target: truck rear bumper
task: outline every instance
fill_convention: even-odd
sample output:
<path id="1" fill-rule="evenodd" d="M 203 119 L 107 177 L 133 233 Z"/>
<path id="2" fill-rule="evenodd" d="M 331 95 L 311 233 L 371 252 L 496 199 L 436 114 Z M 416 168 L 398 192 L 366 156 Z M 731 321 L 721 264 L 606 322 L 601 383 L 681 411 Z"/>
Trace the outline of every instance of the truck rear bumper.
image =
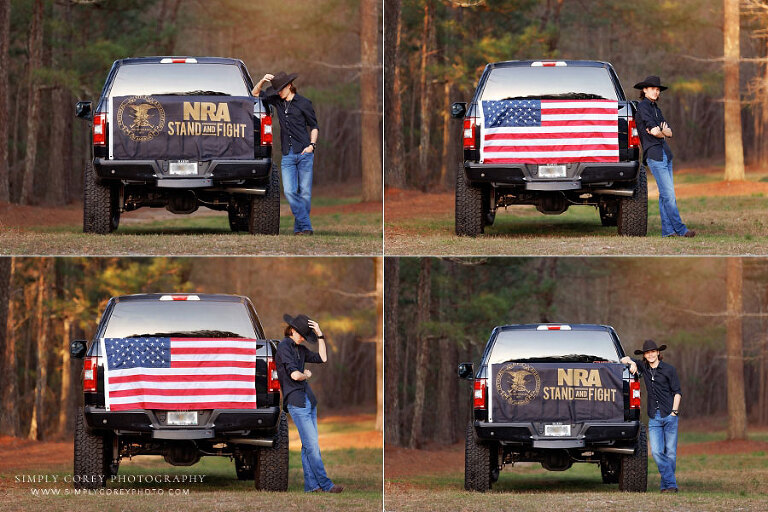
<path id="1" fill-rule="evenodd" d="M 533 423 L 491 423 L 479 421 L 475 421 L 474 425 L 479 438 L 488 441 L 500 441 L 518 443 L 536 448 L 577 448 L 584 447 L 592 443 L 604 443 L 614 441 L 627 442 L 636 440 L 639 431 L 640 421 L 614 422 L 596 422 L 576 424 L 570 437 L 552 437 L 541 435 Z"/>
<path id="2" fill-rule="evenodd" d="M 532 173 L 531 169 L 538 166 L 523 164 L 484 164 L 465 162 L 464 167 L 468 179 L 473 182 L 494 183 L 498 185 L 522 186 L 527 190 L 541 190 L 545 191 L 560 190 L 576 190 L 588 188 L 593 184 L 599 184 L 600 188 L 605 188 L 605 182 L 616 182 L 618 188 L 627 188 L 628 183 L 636 180 L 640 162 L 634 161 L 610 163 L 579 163 L 575 169 L 569 169 L 569 177 L 554 179 L 537 179 Z"/>
<path id="3" fill-rule="evenodd" d="M 94 158 L 93 163 L 97 175 L 103 180 L 122 180 L 138 182 L 171 188 L 201 188 L 217 186 L 223 182 L 250 179 L 264 179 L 268 177 L 272 166 L 271 158 L 261 158 L 250 160 L 215 160 L 198 162 L 198 174 L 194 176 L 176 176 L 169 173 L 169 162 L 165 160 L 111 160 L 103 158 Z M 185 183 L 183 187 L 172 185 L 176 181 Z"/>
<path id="4" fill-rule="evenodd" d="M 91 429 L 118 431 L 129 433 L 140 433 L 151 434 L 153 438 L 164 439 L 203 439 L 217 437 L 228 432 L 239 432 L 251 430 L 273 429 L 277 426 L 280 415 L 280 408 L 275 406 L 256 409 L 236 409 L 212 410 L 199 425 L 182 427 L 178 426 L 164 425 L 153 410 L 106 411 L 103 407 L 86 406 L 84 411 L 86 422 Z"/>

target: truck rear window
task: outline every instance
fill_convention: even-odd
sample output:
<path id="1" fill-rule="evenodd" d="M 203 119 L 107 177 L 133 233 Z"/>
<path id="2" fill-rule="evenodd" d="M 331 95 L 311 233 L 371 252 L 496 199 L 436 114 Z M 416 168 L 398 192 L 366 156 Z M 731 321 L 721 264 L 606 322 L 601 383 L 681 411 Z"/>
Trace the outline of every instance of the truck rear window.
<path id="1" fill-rule="evenodd" d="M 513 66 L 492 69 L 488 76 L 481 95 L 481 100 L 490 100 L 495 101 L 511 99 L 595 99 L 618 100 L 617 93 L 607 69 L 600 67 L 567 66 L 535 67 Z"/>
<path id="2" fill-rule="evenodd" d="M 163 337 L 204 337 L 208 338 L 229 337 L 258 338 L 245 305 L 237 302 L 195 301 L 141 301 L 117 302 L 107 322 L 103 337 L 108 338 L 121 338 L 150 336 Z"/>
<path id="3" fill-rule="evenodd" d="M 109 96 L 187 94 L 205 95 L 202 93 L 236 96 L 251 96 L 250 92 L 238 66 L 226 64 L 190 63 L 171 64 L 148 63 L 144 64 L 127 64 L 120 67 L 114 80 L 109 95 Z"/>
<path id="4" fill-rule="evenodd" d="M 499 332 L 487 364 L 497 364 L 511 361 L 522 362 L 619 362 L 619 357 L 610 333 L 605 331 L 575 330 L 546 331 L 530 330 L 510 330 Z"/>

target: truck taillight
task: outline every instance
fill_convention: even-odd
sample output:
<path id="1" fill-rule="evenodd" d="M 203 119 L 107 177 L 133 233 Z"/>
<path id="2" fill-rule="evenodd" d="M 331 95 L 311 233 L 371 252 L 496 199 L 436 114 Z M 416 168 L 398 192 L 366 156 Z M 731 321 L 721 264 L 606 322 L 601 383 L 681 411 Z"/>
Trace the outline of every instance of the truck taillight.
<path id="1" fill-rule="evenodd" d="M 628 148 L 635 148 L 639 147 L 640 142 L 638 133 L 636 123 L 634 119 L 630 119 L 628 125 Z"/>
<path id="2" fill-rule="evenodd" d="M 630 398 L 629 402 L 630 406 L 630 409 L 639 409 L 641 406 L 641 401 L 640 382 L 636 380 L 630 382 L 630 386 L 629 388 L 630 394 Z"/>
<path id="3" fill-rule="evenodd" d="M 261 132 L 261 145 L 264 146 L 273 144 L 272 121 L 272 117 L 269 115 L 263 115 L 260 120 Z"/>
<path id="4" fill-rule="evenodd" d="M 268 389 L 267 387 L 268 392 L 279 392 L 280 388 L 276 366 L 275 362 L 273 358 L 268 358 L 267 368 L 268 378 L 267 377 Z"/>
<path id="5" fill-rule="evenodd" d="M 476 118 L 465 118 L 463 122 L 463 148 L 466 150 L 472 150 L 476 149 Z"/>
<path id="6" fill-rule="evenodd" d="M 487 389 L 487 379 L 475 379 L 474 384 L 474 392 L 473 397 L 474 409 L 486 409 Z"/>
<path id="7" fill-rule="evenodd" d="M 94 115 L 92 132 L 93 134 L 93 144 L 102 146 L 106 145 L 106 113 L 98 113 Z"/>
<path id="8" fill-rule="evenodd" d="M 83 380 L 83 391 L 88 392 L 97 392 L 98 357 L 88 357 L 84 359 Z"/>

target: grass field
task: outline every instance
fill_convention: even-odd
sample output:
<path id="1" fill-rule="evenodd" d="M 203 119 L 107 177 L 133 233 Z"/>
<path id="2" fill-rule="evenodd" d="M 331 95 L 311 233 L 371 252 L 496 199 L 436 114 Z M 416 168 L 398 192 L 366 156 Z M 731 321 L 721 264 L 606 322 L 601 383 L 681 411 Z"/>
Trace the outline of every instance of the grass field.
<path id="1" fill-rule="evenodd" d="M 660 495 L 658 470 L 650 458 L 648 493 L 643 494 L 618 492 L 617 485 L 602 484 L 599 468 L 595 465 L 577 464 L 565 472 L 549 472 L 534 464 L 505 468 L 499 480 L 488 493 L 470 493 L 463 490 L 463 469 L 451 472 L 385 480 L 385 508 L 389 511 L 496 510 L 545 511 L 615 511 L 619 510 L 640 511 L 662 510 L 687 511 L 768 511 L 768 454 L 764 450 L 751 453 L 725 454 L 700 453 L 678 457 L 677 478 L 681 493 Z M 680 440 L 681 452 L 683 446 L 722 440 L 726 436 L 721 432 L 681 432 Z M 768 440 L 768 434 L 764 433 L 749 436 L 751 440 Z"/>
<path id="2" fill-rule="evenodd" d="M 122 461 L 118 475 L 120 481 L 108 483 L 106 489 L 76 496 L 71 485 L 62 481 L 71 475 L 71 463 L 65 466 L 28 468 L 12 470 L 0 469 L 0 495 L 5 496 L 0 511 L 38 511 L 53 512 L 79 510 L 138 511 L 250 511 L 254 510 L 273 511 L 297 510 L 308 511 L 379 511 L 382 506 L 382 452 L 380 447 L 342 448 L 323 450 L 323 458 L 330 478 L 346 488 L 342 494 L 304 493 L 300 451 L 300 443 L 293 441 L 298 435 L 291 423 L 291 445 L 289 467 L 289 489 L 287 493 L 255 492 L 252 481 L 237 481 L 233 462 L 223 457 L 205 457 L 198 463 L 189 467 L 176 467 L 166 464 L 161 457 L 145 456 Z M 321 450 L 324 436 L 334 439 L 333 445 L 339 445 L 338 430 L 345 430 L 353 447 L 355 436 L 369 434 L 373 427 L 372 421 L 355 421 L 350 428 L 339 424 L 344 423 L 343 418 L 336 422 L 319 423 Z M 57 476 L 58 483 L 42 483 L 16 482 L 24 475 L 46 475 L 50 481 Z M 175 483 L 162 481 L 167 474 L 171 479 L 194 475 L 203 475 L 202 482 Z"/>
<path id="3" fill-rule="evenodd" d="M 264 255 L 380 255 L 382 248 L 382 231 L 380 207 L 376 208 L 372 205 L 360 210 L 355 208 L 358 198 L 321 196 L 313 200 L 312 224 L 315 231 L 314 236 L 294 237 L 293 232 L 293 217 L 286 206 L 281 209 L 280 236 L 254 235 L 231 232 L 226 212 L 202 211 L 189 216 L 168 214 L 157 220 L 150 218 L 136 218 L 135 214 L 140 212 L 145 215 L 148 210 L 139 210 L 125 215 L 118 230 L 110 235 L 82 234 L 82 224 L 77 219 L 67 223 L 47 223 L 19 228 L 9 225 L 3 226 L 0 255 Z"/>
<path id="4" fill-rule="evenodd" d="M 532 206 L 515 206 L 498 211 L 494 225 L 486 228 L 485 233 L 476 238 L 457 237 L 454 233 L 453 191 L 424 199 L 424 205 L 417 204 L 418 198 L 407 196 L 408 201 L 387 201 L 385 217 L 385 250 L 388 255 L 686 255 L 768 255 L 768 197 L 762 173 L 750 175 L 750 183 L 740 183 L 740 195 L 730 195 L 719 173 L 685 173 L 677 177 L 678 205 L 683 221 L 698 234 L 692 239 L 676 237 L 662 239 L 658 199 L 649 199 L 647 237 L 619 237 L 615 227 L 602 227 L 596 207 L 574 206 L 561 215 L 543 215 Z M 653 190 L 656 184 L 649 175 L 649 186 Z"/>

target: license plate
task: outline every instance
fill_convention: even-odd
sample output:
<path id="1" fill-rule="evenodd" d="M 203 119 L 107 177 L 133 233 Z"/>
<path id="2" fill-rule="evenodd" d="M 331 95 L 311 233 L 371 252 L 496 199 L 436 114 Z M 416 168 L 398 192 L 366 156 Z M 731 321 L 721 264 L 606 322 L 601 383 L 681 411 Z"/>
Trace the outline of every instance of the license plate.
<path id="1" fill-rule="evenodd" d="M 167 414 L 167 425 L 198 425 L 198 420 L 197 411 L 169 411 Z"/>
<path id="2" fill-rule="evenodd" d="M 566 178 L 566 165 L 548 165 L 546 166 L 539 166 L 538 171 L 538 176 L 541 178 Z"/>
<path id="3" fill-rule="evenodd" d="M 197 162 L 169 162 L 169 174 L 182 176 L 197 175 L 198 173 L 198 166 Z"/>
<path id="4" fill-rule="evenodd" d="M 545 425 L 545 430 L 544 432 L 545 436 L 566 436 L 566 437 L 571 435 L 571 425 Z"/>

